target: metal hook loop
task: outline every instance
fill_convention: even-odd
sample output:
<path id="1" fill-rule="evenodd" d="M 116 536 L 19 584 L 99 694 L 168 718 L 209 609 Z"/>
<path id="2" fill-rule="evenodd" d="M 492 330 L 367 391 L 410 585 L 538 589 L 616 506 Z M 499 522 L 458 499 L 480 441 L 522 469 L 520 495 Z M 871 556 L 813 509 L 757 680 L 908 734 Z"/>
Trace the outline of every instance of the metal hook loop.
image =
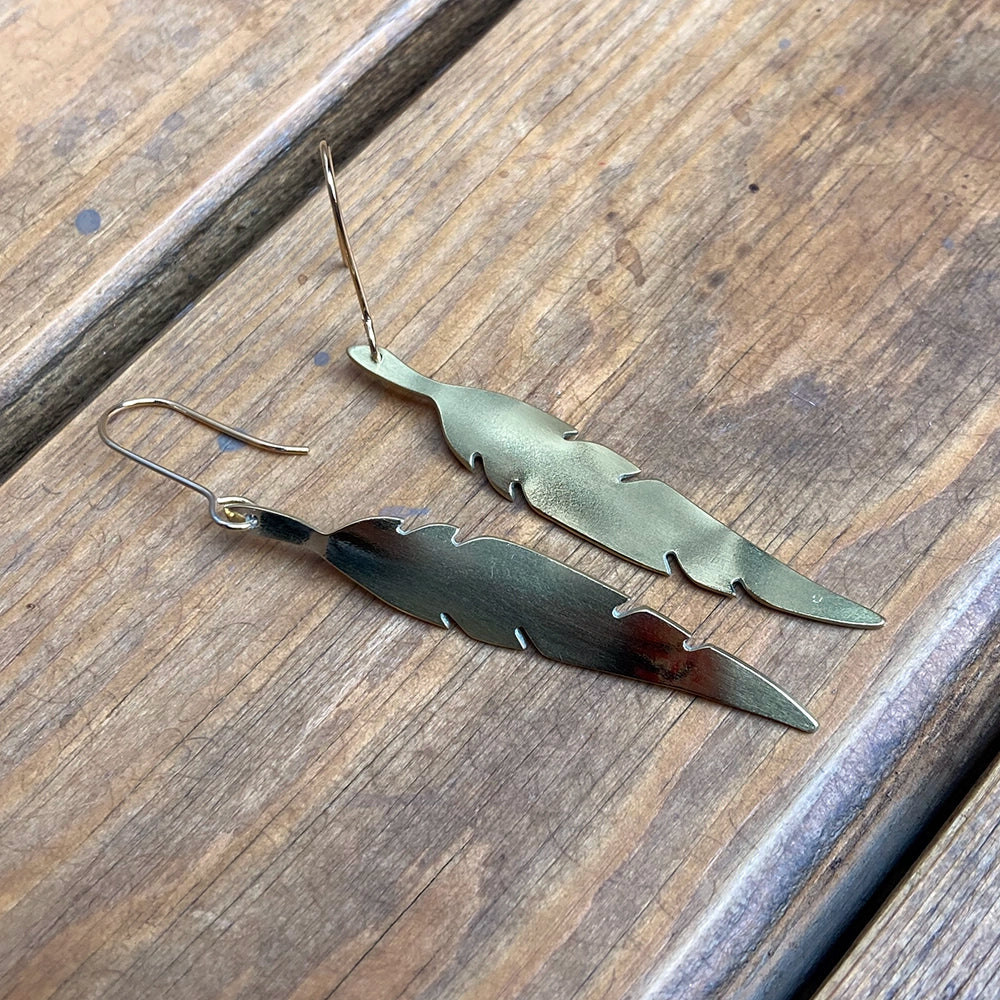
<path id="1" fill-rule="evenodd" d="M 320 143 L 319 148 L 327 190 L 331 205 L 342 259 L 351 274 L 362 315 L 372 361 L 377 363 L 382 359 L 377 346 L 375 331 L 366 296 L 353 253 L 340 206 L 332 155 L 325 140 Z"/>
<path id="2" fill-rule="evenodd" d="M 102 416 L 98 424 L 98 432 L 103 442 L 120 454 L 147 468 L 199 493 L 209 501 L 212 520 L 225 527 L 240 530 L 252 528 L 253 524 L 241 515 L 228 509 L 226 505 L 238 502 L 252 505 L 252 501 L 242 497 L 219 497 L 207 487 L 132 451 L 111 438 L 108 429 L 109 422 L 124 411 L 144 407 L 159 407 L 174 411 L 217 432 L 258 449 L 281 454 L 308 454 L 308 448 L 301 446 L 287 446 L 259 438 L 213 419 L 173 400 L 155 397 L 144 397 L 127 400 L 113 407 Z"/>

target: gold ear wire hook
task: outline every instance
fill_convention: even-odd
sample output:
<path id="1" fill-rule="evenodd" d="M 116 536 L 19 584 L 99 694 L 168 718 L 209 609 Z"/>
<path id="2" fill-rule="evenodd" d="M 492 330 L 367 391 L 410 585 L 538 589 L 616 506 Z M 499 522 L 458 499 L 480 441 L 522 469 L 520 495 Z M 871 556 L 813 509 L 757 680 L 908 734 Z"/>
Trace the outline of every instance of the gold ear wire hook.
<path id="1" fill-rule="evenodd" d="M 243 515 L 227 510 L 226 503 L 253 503 L 242 497 L 231 497 L 219 498 L 207 487 L 136 453 L 112 439 L 108 431 L 109 422 L 124 411 L 144 407 L 160 407 L 174 411 L 233 439 L 262 450 L 282 454 L 308 454 L 308 447 L 283 445 L 262 439 L 222 423 L 172 400 L 154 397 L 128 399 L 105 412 L 98 424 L 98 432 L 103 442 L 120 454 L 143 466 L 199 493 L 209 501 L 213 521 L 225 527 L 239 530 L 254 527 Z"/>
<path id="2" fill-rule="evenodd" d="M 377 346 L 375 331 L 366 296 L 350 243 L 340 206 L 332 155 L 325 140 L 320 143 L 319 148 L 327 190 L 329 196 L 343 262 L 350 272 L 362 314 L 368 344 L 373 362 L 377 363 L 382 359 Z"/>

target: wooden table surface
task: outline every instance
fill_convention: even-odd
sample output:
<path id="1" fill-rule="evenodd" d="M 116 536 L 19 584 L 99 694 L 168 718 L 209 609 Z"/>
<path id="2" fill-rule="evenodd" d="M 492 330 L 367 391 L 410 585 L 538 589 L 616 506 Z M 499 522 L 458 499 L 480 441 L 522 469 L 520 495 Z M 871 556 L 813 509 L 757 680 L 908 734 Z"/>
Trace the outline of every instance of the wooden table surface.
<path id="1" fill-rule="evenodd" d="M 996 835 L 1000 819 L 1000 764 L 993 765 L 918 863 L 896 889 L 859 940 L 816 995 L 816 1000 L 853 1000 L 857 998 L 894 997 L 903 1000 L 933 997 L 991 997 L 1000 992 L 1000 927 L 998 893 L 1000 886 L 1000 844 Z"/>
<path id="2" fill-rule="evenodd" d="M 87 8 L 53 28 L 49 3 L 0 22 L 0 42 L 24 62 L 10 110 L 22 144 L 4 168 L 35 194 L 19 200 L 34 229 L 5 246 L 4 442 L 12 470 L 0 489 L 7 524 L 0 553 L 0 997 L 67 997 L 792 997 L 996 735 L 1000 422 L 997 72 L 1000 5 L 613 0 L 516 6 L 472 40 L 503 4 L 385 4 L 375 18 L 306 2 L 264 5 L 258 22 L 220 4 L 210 15 Z M 394 613 L 306 555 L 217 528 L 199 498 L 109 452 L 94 433 L 99 413 L 125 396 L 168 395 L 260 434 L 313 447 L 303 459 L 236 449 L 177 418 L 147 412 L 119 425 L 129 443 L 228 494 L 241 493 L 327 528 L 380 511 L 516 539 L 596 576 L 757 666 L 809 706 L 822 728 L 808 736 L 708 702 L 481 644 Z M 362 330 L 332 228 L 312 146 L 329 129 L 354 242 L 384 344 L 428 374 L 524 397 L 631 459 L 805 574 L 884 613 L 886 627 L 864 634 L 790 618 L 622 563 L 504 499 L 453 461 L 428 410 L 384 390 L 343 356 Z M 75 95 L 130 94 L 132 113 L 101 125 L 72 125 Z M 29 66 L 63 64 L 88 30 L 93 61 L 35 84 Z M 154 27 L 192 55 L 137 59 Z M 68 161 L 37 174 L 37 162 L 75 130 Z M 26 460 L 23 452 L 72 409 L 75 414 Z M 190 133 L 164 124 L 175 112 L 201 123 Z M 255 65 L 283 68 L 255 83 Z"/>
<path id="3" fill-rule="evenodd" d="M 0 473 L 6 471 L 192 301 L 315 186 L 314 155 L 318 139 L 325 136 L 349 154 L 508 5 L 502 0 L 430 0 L 324 3 L 314 0 L 263 0 L 249 11 L 212 4 L 158 5 L 30 0 L 0 19 L 0 120 L 9 141 L 0 157 L 0 243 L 3 255 L 0 378 Z"/>

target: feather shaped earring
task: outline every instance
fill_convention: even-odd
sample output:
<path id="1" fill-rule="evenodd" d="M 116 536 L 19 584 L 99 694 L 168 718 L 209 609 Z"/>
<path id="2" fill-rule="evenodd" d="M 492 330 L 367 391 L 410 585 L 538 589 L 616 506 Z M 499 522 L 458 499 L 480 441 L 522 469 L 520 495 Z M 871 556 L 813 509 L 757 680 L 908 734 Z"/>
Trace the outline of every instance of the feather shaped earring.
<path id="1" fill-rule="evenodd" d="M 663 482 L 638 478 L 641 469 L 603 445 L 577 439 L 577 430 L 550 414 L 512 397 L 482 389 L 446 384 L 421 375 L 377 343 L 372 319 L 343 219 L 330 149 L 323 141 L 320 152 L 342 257 L 351 274 L 363 316 L 367 345 L 348 348 L 349 357 L 375 377 L 405 393 L 435 404 L 447 443 L 460 462 L 472 472 L 479 458 L 490 484 L 511 500 L 517 485 L 531 508 L 592 542 L 639 565 L 667 575 L 672 557 L 691 581 L 718 594 L 733 595 L 736 583 L 764 606 L 810 619 L 849 627 L 876 628 L 885 623 L 879 614 L 816 584 L 734 532 Z"/>
<path id="2" fill-rule="evenodd" d="M 121 413 L 143 407 L 168 408 L 243 443 L 272 452 L 301 455 L 308 449 L 280 445 L 246 434 L 169 399 L 152 397 L 127 400 L 105 413 L 97 426 L 102 440 L 115 451 L 201 494 L 208 500 L 213 521 L 224 527 L 303 547 L 316 552 L 341 573 L 394 608 L 439 627 L 456 627 L 478 641 L 511 649 L 535 649 L 550 660 L 636 679 L 706 698 L 812 733 L 818 725 L 811 715 L 779 687 L 739 659 L 711 645 L 689 645 L 690 635 L 674 622 L 645 607 L 619 614 L 628 597 L 560 562 L 525 547 L 498 538 L 482 537 L 458 543 L 453 525 L 434 524 L 403 532 L 399 518 L 377 517 L 360 520 L 326 534 L 291 515 L 262 507 L 246 497 L 218 497 L 209 488 L 128 449 L 110 437 L 109 423 Z"/>

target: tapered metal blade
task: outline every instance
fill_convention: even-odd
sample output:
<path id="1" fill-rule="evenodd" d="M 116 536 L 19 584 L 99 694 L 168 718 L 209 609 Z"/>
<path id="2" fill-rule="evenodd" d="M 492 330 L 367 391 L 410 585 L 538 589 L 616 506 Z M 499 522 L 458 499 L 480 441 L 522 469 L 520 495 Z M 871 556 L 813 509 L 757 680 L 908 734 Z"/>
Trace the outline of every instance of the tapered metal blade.
<path id="1" fill-rule="evenodd" d="M 693 582 L 719 593 L 732 594 L 739 583 L 752 597 L 771 608 L 832 624 L 868 628 L 884 625 L 882 616 L 807 579 L 734 532 L 667 485 L 657 480 L 636 478 L 641 470 L 603 445 L 577 439 L 574 428 L 555 417 L 512 397 L 484 390 L 441 383 L 420 375 L 384 348 L 376 362 L 367 348 L 351 347 L 349 356 L 372 374 L 407 393 L 431 400 L 438 410 L 446 440 L 461 462 L 472 471 L 480 458 L 489 481 L 501 494 L 512 497 L 519 487 L 532 509 L 616 554 L 658 572 L 668 574 L 671 557 Z"/>
<path id="2" fill-rule="evenodd" d="M 354 522 L 326 536 L 292 517 L 241 503 L 230 508 L 251 520 L 254 528 L 269 537 L 314 549 L 345 575 L 396 609 L 437 626 L 457 627 L 474 639 L 510 649 L 533 647 L 545 657 L 560 662 L 624 676 L 707 698 L 810 732 L 818 726 L 810 714 L 780 688 L 741 660 L 715 647 L 690 645 L 691 635 L 670 620 L 645 607 L 618 614 L 627 597 L 584 574 L 531 549 L 497 538 L 483 537 L 456 544 L 456 527 L 438 523 L 403 532 L 397 518 L 373 518 Z"/>

